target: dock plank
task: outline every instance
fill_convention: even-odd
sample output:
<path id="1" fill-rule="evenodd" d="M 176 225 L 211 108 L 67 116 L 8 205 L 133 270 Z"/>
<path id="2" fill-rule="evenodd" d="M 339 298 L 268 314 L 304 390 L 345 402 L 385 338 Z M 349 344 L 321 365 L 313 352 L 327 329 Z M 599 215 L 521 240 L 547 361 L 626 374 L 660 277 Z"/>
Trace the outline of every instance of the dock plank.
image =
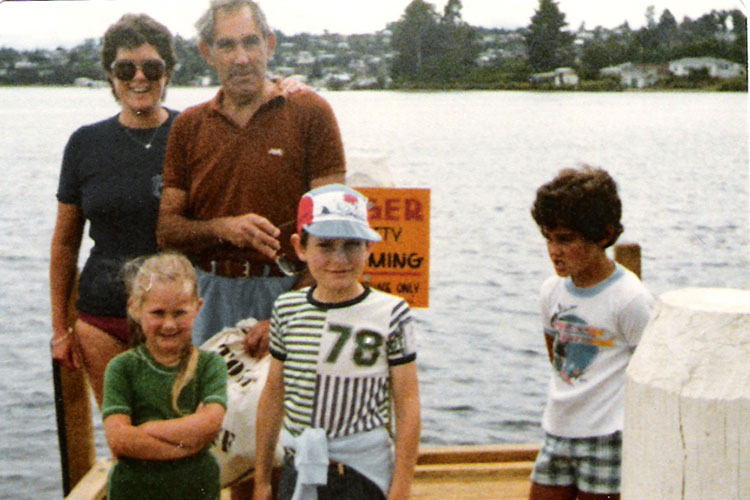
<path id="1" fill-rule="evenodd" d="M 501 498 L 505 500 L 528 500 L 530 485 L 529 478 L 539 446 L 534 444 L 522 445 L 489 445 L 446 447 L 425 447 L 421 448 L 412 486 L 411 500 L 488 500 Z"/>
<path id="2" fill-rule="evenodd" d="M 114 462 L 110 459 L 99 459 L 94 464 L 69 493 L 64 500 L 103 500 L 106 494 L 106 483 L 109 470 Z"/>
<path id="3" fill-rule="evenodd" d="M 421 447 L 412 487 L 411 500 L 494 500 L 500 498 L 507 500 L 527 500 L 530 487 L 529 477 L 539 446 L 534 444 L 519 444 L 515 445 L 487 445 L 467 446 Z M 102 500 L 105 493 L 107 473 L 112 464 L 111 460 L 99 459 L 65 500 Z M 231 494 L 227 487 L 222 491 L 221 500 L 231 500 Z"/>
<path id="4" fill-rule="evenodd" d="M 454 480 L 448 479 L 425 481 L 415 480 L 412 486 L 411 500 L 495 500 L 499 499 L 508 500 L 528 500 L 530 485 L 528 478 L 514 479 L 493 480 L 489 478 L 482 480 Z"/>

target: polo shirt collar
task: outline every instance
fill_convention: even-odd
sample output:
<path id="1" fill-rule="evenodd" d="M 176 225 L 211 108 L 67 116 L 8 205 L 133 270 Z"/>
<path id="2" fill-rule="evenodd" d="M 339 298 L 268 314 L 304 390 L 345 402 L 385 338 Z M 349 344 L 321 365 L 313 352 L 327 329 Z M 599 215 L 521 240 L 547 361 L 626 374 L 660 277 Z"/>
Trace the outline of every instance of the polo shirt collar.
<path id="1" fill-rule="evenodd" d="M 285 100 L 286 98 L 282 92 L 280 86 L 280 81 L 276 80 L 272 80 L 273 87 L 272 87 L 270 96 L 261 105 L 258 109 L 258 112 L 271 102 L 278 99 Z M 225 98 L 225 93 L 223 88 L 219 88 L 217 94 L 209 101 L 210 109 L 216 113 L 224 116 L 220 106 Z"/>

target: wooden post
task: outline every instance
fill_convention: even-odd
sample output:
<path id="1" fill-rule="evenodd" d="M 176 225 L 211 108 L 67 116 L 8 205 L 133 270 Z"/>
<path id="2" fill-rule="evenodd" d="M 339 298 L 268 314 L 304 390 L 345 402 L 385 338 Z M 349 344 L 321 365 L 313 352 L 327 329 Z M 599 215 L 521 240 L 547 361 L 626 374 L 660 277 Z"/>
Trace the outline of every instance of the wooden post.
<path id="1" fill-rule="evenodd" d="M 622 243 L 614 246 L 614 260 L 630 270 L 640 278 L 641 276 L 641 249 L 639 245 L 635 243 Z"/>
<path id="2" fill-rule="evenodd" d="M 750 334 L 750 291 L 744 290 L 689 288 L 666 293 L 662 295 L 626 372 L 625 425 L 623 434 L 622 495 L 623 500 L 750 500 Z"/>
<path id="3" fill-rule="evenodd" d="M 65 369 L 53 361 L 53 376 L 55 388 L 55 402 L 62 473 L 63 492 L 66 496 L 94 464 L 95 456 L 91 406 L 87 380 L 83 369 L 73 371 Z"/>
<path id="4" fill-rule="evenodd" d="M 67 496 L 75 486 L 94 464 L 95 460 L 95 451 L 90 397 L 88 381 L 83 368 L 72 371 L 61 367 L 58 363 L 53 361 L 53 375 L 55 406 L 57 421 L 58 438 L 61 460 L 61 469 L 64 495 Z M 77 293 L 73 293 L 68 302 L 68 317 L 70 322 L 69 327 L 73 327 L 76 320 L 75 303 L 77 299 Z M 73 290 L 77 290 L 78 286 L 77 274 L 73 286 Z"/>

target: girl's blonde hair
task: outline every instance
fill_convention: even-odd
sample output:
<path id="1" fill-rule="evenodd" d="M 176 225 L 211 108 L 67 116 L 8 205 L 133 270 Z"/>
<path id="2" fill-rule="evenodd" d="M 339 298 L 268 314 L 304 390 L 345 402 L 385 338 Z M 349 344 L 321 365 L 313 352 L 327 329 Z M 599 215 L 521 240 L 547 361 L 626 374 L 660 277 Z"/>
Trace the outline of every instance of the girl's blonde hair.
<path id="1" fill-rule="evenodd" d="M 127 311 L 127 318 L 130 331 L 131 346 L 135 347 L 145 342 L 145 338 L 140 324 L 135 313 L 143 304 L 148 293 L 155 283 L 166 284 L 175 284 L 181 287 L 189 286 L 194 299 L 198 301 L 198 286 L 196 273 L 190 261 L 181 254 L 174 252 L 166 252 L 146 257 L 141 257 L 128 262 L 124 268 L 124 279 L 129 297 Z M 171 391 L 171 404 L 174 411 L 181 417 L 182 413 L 178 406 L 178 398 L 183 388 L 190 382 L 195 372 L 199 355 L 198 349 L 190 343 L 181 357 L 178 372 Z"/>

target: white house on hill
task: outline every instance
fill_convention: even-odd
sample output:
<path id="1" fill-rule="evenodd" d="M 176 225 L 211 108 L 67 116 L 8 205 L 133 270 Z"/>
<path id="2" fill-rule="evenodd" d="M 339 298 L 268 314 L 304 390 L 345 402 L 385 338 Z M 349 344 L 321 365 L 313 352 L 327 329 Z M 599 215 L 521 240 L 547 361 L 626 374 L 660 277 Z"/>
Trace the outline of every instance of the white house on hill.
<path id="1" fill-rule="evenodd" d="M 599 73 L 603 76 L 611 76 L 619 79 L 622 87 L 641 88 L 653 85 L 655 83 L 668 77 L 668 69 L 666 64 L 634 64 L 629 62 L 601 69 Z"/>
<path id="2" fill-rule="evenodd" d="M 688 76 L 692 70 L 708 69 L 708 75 L 714 78 L 727 79 L 746 75 L 745 69 L 742 65 L 727 60 L 711 57 L 692 57 L 672 61 L 668 64 L 634 64 L 629 62 L 600 69 L 600 75 L 618 78 L 622 87 L 641 88 L 650 86 L 661 80 L 667 79 L 671 74 L 678 77 Z"/>
<path id="3" fill-rule="evenodd" d="M 532 82 L 539 83 L 552 83 L 556 87 L 574 87 L 578 85 L 579 81 L 579 77 L 572 68 L 562 67 L 549 72 L 532 74 L 530 79 Z"/>
<path id="4" fill-rule="evenodd" d="M 579 82 L 579 78 L 573 69 L 568 67 L 554 69 L 556 86 L 561 87 L 577 86 Z"/>
<path id="5" fill-rule="evenodd" d="M 711 57 L 688 57 L 669 62 L 669 69 L 675 76 L 688 76 L 691 71 L 707 69 L 709 76 L 716 78 L 727 79 L 745 75 L 745 68 L 740 64 L 723 59 Z"/>

